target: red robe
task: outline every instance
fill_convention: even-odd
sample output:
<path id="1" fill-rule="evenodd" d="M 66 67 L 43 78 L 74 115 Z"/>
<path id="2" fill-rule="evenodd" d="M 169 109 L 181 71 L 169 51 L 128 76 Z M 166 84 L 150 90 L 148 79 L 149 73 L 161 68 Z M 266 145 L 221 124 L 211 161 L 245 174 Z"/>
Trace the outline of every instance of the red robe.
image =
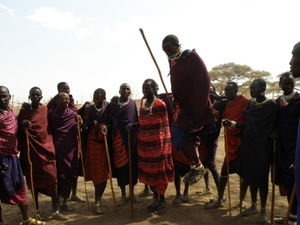
<path id="1" fill-rule="evenodd" d="M 32 123 L 32 128 L 28 129 L 30 153 L 30 158 L 32 163 L 33 175 L 33 182 L 35 188 L 48 188 L 55 185 L 57 182 L 56 164 L 55 151 L 52 136 L 49 132 L 48 125 L 48 108 L 44 105 L 40 105 L 38 109 L 21 110 L 18 117 L 19 124 L 21 124 L 23 120 L 28 120 Z M 26 137 L 24 131 L 20 129 L 19 132 L 19 147 L 22 155 L 22 159 L 24 159 L 26 176 L 27 180 L 27 183 L 30 187 L 30 182 L 29 178 L 30 174 L 28 160 L 27 144 Z"/>
<path id="2" fill-rule="evenodd" d="M 228 102 L 222 116 L 222 119 L 232 120 L 239 123 L 243 123 L 244 121 L 244 116 L 243 116 L 249 100 L 245 97 L 241 95 L 240 95 L 233 99 L 234 100 Z M 241 137 L 240 137 L 236 135 L 240 132 L 240 128 L 227 127 L 227 145 L 228 157 L 229 161 L 236 159 L 238 156 L 238 150 L 241 143 Z"/>

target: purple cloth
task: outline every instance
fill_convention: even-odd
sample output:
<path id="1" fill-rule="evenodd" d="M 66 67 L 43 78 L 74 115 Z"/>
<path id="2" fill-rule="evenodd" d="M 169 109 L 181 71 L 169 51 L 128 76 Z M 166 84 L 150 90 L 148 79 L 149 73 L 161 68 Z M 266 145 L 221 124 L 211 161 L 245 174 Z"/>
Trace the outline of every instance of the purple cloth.
<path id="1" fill-rule="evenodd" d="M 128 131 L 127 129 L 128 125 L 136 124 L 138 121 L 137 110 L 136 105 L 134 101 L 130 99 L 128 104 L 123 106 L 119 104 L 114 103 L 110 103 L 109 108 L 111 118 L 112 128 L 112 140 L 117 129 L 119 131 L 123 142 L 128 151 Z M 137 184 L 137 165 L 138 167 L 137 160 L 137 128 L 131 128 L 130 139 L 131 146 L 132 166 L 132 172 L 133 184 Z M 128 163 L 126 165 L 120 168 L 116 168 L 116 174 L 119 186 L 123 186 L 129 184 L 129 172 Z"/>
<path id="2" fill-rule="evenodd" d="M 17 156 L 6 156 L 0 155 L 0 201 L 5 202 L 7 202 L 16 195 L 19 190 L 23 187 L 24 183 L 25 183 L 23 174 L 19 160 Z"/>
<path id="3" fill-rule="evenodd" d="M 78 154 L 77 131 L 76 112 L 69 108 L 66 109 L 62 112 L 59 111 L 57 107 L 53 109 L 50 109 L 48 117 L 49 119 L 49 126 L 51 130 L 53 137 L 54 144 L 56 152 L 57 168 L 57 175 L 58 179 L 68 179 L 73 177 L 77 175 L 78 165 Z"/>

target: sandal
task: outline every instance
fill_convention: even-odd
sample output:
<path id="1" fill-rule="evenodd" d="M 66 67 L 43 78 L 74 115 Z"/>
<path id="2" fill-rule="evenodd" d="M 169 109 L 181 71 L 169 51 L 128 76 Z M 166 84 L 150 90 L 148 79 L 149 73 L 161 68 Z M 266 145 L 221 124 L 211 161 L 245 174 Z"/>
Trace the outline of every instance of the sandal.
<path id="1" fill-rule="evenodd" d="M 241 213 L 242 216 L 248 216 L 256 214 L 260 213 L 259 212 L 257 208 L 257 206 L 253 206 L 253 205 L 249 208 L 248 208 Z"/>
<path id="2" fill-rule="evenodd" d="M 127 198 L 124 196 L 122 196 L 120 200 L 117 202 L 117 206 L 124 206 L 127 202 Z"/>
<path id="3" fill-rule="evenodd" d="M 175 199 L 173 200 L 172 204 L 176 205 L 179 204 L 183 202 L 181 196 L 182 195 L 176 195 Z"/>
<path id="4" fill-rule="evenodd" d="M 97 202 L 95 205 L 95 210 L 94 208 L 95 213 L 100 215 L 104 213 L 103 212 L 102 202 L 100 201 L 101 202 Z"/>
<path id="5" fill-rule="evenodd" d="M 188 194 L 183 194 L 181 198 L 183 203 L 188 203 L 190 201 L 189 196 Z"/>
<path id="6" fill-rule="evenodd" d="M 203 167 L 203 165 L 202 165 L 195 167 L 191 168 L 189 172 L 184 176 L 183 180 L 184 182 L 190 184 L 188 185 L 192 185 L 198 182 L 201 178 L 208 170 L 207 168 Z"/>
<path id="7" fill-rule="evenodd" d="M 150 189 L 144 189 L 143 192 L 142 192 L 137 196 L 141 198 L 147 197 L 152 195 L 152 193 L 148 190 Z"/>
<path id="8" fill-rule="evenodd" d="M 222 200 L 221 202 L 217 200 L 213 200 L 209 202 L 203 207 L 206 209 L 215 209 L 219 208 L 224 207 L 223 202 Z"/>
<path id="9" fill-rule="evenodd" d="M 71 197 L 70 200 L 71 201 L 78 202 L 82 202 L 83 203 L 86 201 L 82 199 L 76 195 L 75 195 Z"/>
<path id="10" fill-rule="evenodd" d="M 163 214 L 164 213 L 166 209 L 166 205 L 165 202 L 160 202 L 156 207 L 155 211 L 154 212 L 159 215 Z"/>
<path id="11" fill-rule="evenodd" d="M 20 225 L 45 225 L 46 223 L 47 222 L 40 221 L 33 218 L 28 218 L 30 219 L 25 220 L 20 223 Z"/>

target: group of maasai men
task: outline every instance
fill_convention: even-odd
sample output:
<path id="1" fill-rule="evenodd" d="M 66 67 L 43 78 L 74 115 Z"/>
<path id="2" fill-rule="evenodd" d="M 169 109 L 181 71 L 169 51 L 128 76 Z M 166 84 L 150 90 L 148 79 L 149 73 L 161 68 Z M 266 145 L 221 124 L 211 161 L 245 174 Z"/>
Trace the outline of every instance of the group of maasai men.
<path id="1" fill-rule="evenodd" d="M 87 102 L 77 110 L 68 84 L 62 81 L 57 85 L 58 93 L 46 106 L 40 103 L 43 91 L 38 87 L 31 88 L 29 92 L 30 103 L 24 103 L 17 118 L 9 104 L 11 97 L 8 87 L 0 86 L 0 203 L 18 204 L 23 216 L 22 225 L 45 224 L 39 214 L 38 193 L 50 196 L 52 200 L 53 219 L 64 220 L 69 219 L 62 213 L 75 210 L 68 204 L 68 200 L 83 201 L 76 194 L 77 177 L 84 174 L 85 181 L 93 181 L 95 196 L 94 213 L 103 214 L 102 197 L 110 175 L 116 178 L 121 191 L 121 197 L 117 205 L 124 205 L 128 200 L 125 187 L 130 184 L 130 193 L 138 181 L 146 185 L 142 195 L 146 195 L 151 190 L 153 194 L 153 200 L 146 209 L 150 212 L 161 213 L 166 207 L 164 195 L 169 182 L 175 182 L 176 194 L 173 204 L 189 201 L 189 185 L 196 184 L 203 175 L 207 178 L 208 170 L 212 173 L 218 193 L 218 199 L 209 201 L 204 207 L 208 209 L 222 207 L 224 202 L 224 192 L 230 173 L 238 173 L 241 178 L 241 203 L 242 205 L 249 186 L 251 195 L 251 206 L 242 211 L 243 216 L 258 214 L 257 223 L 264 223 L 268 221 L 266 207 L 268 192 L 268 181 L 270 166 L 273 161 L 275 176 L 273 182 L 279 185 L 281 194 L 286 195 L 290 204 L 289 224 L 299 224 L 300 216 L 297 217 L 297 201 L 292 201 L 295 192 L 300 195 L 299 177 L 300 169 L 296 165 L 300 158 L 300 140 L 298 132 L 298 123 L 300 112 L 300 95 L 294 91 L 295 82 L 294 77 L 300 77 L 300 42 L 295 45 L 292 54 L 291 71 L 280 76 L 279 84 L 284 94 L 274 101 L 265 97 L 266 83 L 263 79 L 254 79 L 250 86 L 251 100 L 238 94 L 238 84 L 232 81 L 228 82 L 224 90 L 226 96 L 218 96 L 211 85 L 211 81 L 204 63 L 195 50 L 182 50 L 176 35 L 167 35 L 162 42 L 162 47 L 169 59 L 172 94 L 158 94 L 158 84 L 152 79 L 145 80 L 142 86 L 143 96 L 138 107 L 130 97 L 131 93 L 130 86 L 126 83 L 120 84 L 119 95 L 112 98 L 110 102 L 106 101 L 106 91 L 100 87 L 94 91 L 92 102 Z M 216 168 L 215 159 L 218 139 L 222 125 L 224 129 L 225 147 L 226 152 L 220 175 Z M 27 186 L 33 192 L 37 218 L 30 218 L 28 211 Z M 185 191 L 181 194 L 181 176 L 185 184 Z M 0 206 L 0 225 L 4 224 Z M 257 205 L 258 191 L 260 198 L 260 211 Z M 132 201 L 137 199 L 131 194 Z"/>

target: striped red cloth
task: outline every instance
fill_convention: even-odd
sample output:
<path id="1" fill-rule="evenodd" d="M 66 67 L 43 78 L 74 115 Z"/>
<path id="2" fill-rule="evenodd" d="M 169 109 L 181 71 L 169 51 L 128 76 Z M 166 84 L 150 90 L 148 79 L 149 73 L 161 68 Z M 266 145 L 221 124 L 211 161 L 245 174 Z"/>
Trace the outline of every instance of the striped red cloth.
<path id="1" fill-rule="evenodd" d="M 125 146 L 121 137 L 120 133 L 117 128 L 116 131 L 113 143 L 113 150 L 114 148 L 113 156 L 114 164 L 116 168 L 120 168 L 128 163 L 128 154 Z"/>
<path id="2" fill-rule="evenodd" d="M 167 111 L 165 103 L 159 99 L 156 99 L 150 111 L 144 109 L 143 104 L 144 100 L 142 100 L 140 111 L 140 116 L 139 120 L 140 128 L 138 134 L 138 154 L 139 160 L 138 164 L 139 174 L 139 181 L 145 184 L 156 187 L 166 186 L 170 182 L 174 181 L 174 168 L 171 153 L 172 155 L 172 148 Z"/>
<path id="3" fill-rule="evenodd" d="M 91 180 L 95 184 L 99 184 L 104 182 L 107 181 L 109 172 L 107 163 L 107 159 L 104 141 L 104 137 L 102 133 L 98 131 L 98 136 L 96 137 L 95 127 L 91 127 L 88 134 L 87 141 L 87 149 L 85 165 L 86 179 L 87 181 Z M 97 125 L 100 127 L 101 125 L 102 124 Z"/>
<path id="4" fill-rule="evenodd" d="M 0 154 L 6 156 L 15 156 L 18 154 L 17 143 L 17 139 L 16 135 L 17 129 L 17 124 L 16 117 L 12 109 L 10 107 L 7 112 L 0 110 Z"/>

